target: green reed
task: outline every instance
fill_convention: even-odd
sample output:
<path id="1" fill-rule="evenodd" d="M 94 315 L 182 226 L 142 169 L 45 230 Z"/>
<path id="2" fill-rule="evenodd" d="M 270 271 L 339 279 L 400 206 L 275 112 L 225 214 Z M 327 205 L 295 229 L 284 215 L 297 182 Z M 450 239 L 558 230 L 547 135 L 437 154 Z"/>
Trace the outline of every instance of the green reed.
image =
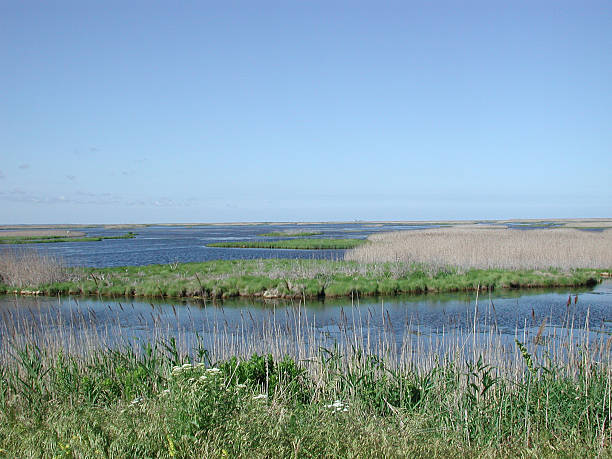
<path id="1" fill-rule="evenodd" d="M 89 316 L 82 314 L 80 326 L 57 327 L 62 321 L 52 314 L 37 325 L 25 320 L 16 324 L 3 315 L 0 361 L 0 454 L 12 457 L 34 456 L 171 457 L 211 456 L 215 457 L 410 456 L 609 456 L 612 436 L 610 345 L 612 338 L 601 332 L 594 338 L 589 327 L 561 330 L 542 327 L 534 337 L 523 331 L 511 343 L 486 319 L 474 320 L 474 329 L 432 335 L 408 334 L 400 344 L 394 339 L 392 323 L 378 336 L 370 336 L 370 316 L 346 316 L 333 340 L 303 318 L 298 304 L 289 323 L 281 325 L 273 318 L 236 335 L 224 323 L 214 323 L 214 343 L 198 339 L 188 346 L 184 336 L 167 337 L 162 324 L 150 331 L 149 338 L 109 341 Z"/>

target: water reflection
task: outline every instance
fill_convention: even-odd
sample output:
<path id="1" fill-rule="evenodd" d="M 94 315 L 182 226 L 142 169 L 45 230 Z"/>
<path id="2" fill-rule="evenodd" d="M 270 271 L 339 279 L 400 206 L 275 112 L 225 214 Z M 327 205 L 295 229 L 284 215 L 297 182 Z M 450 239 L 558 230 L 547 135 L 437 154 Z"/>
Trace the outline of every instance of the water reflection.
<path id="1" fill-rule="evenodd" d="M 185 302 L 172 304 L 158 301 L 111 301 L 106 299 L 66 297 L 61 298 L 8 296 L 0 297 L 0 341 L 19 334 L 25 336 L 45 333 L 103 336 L 106 344 L 132 340 L 155 340 L 181 335 L 187 343 L 199 338 L 210 345 L 222 333 L 230 337 L 258 333 L 292 333 L 301 326 L 328 337 L 330 342 L 344 335 L 358 335 L 369 340 L 380 340 L 383 336 L 399 345 L 411 336 L 448 334 L 455 332 L 486 333 L 492 329 L 511 340 L 518 336 L 534 336 L 539 332 L 545 335 L 571 329 L 586 328 L 593 334 L 612 334 L 612 281 L 607 281 L 591 289 L 519 291 L 509 291 L 476 297 L 475 293 L 344 299 L 306 302 L 294 301 L 258 301 L 238 300 L 219 303 L 197 303 Z M 567 305 L 570 294 L 571 304 Z"/>

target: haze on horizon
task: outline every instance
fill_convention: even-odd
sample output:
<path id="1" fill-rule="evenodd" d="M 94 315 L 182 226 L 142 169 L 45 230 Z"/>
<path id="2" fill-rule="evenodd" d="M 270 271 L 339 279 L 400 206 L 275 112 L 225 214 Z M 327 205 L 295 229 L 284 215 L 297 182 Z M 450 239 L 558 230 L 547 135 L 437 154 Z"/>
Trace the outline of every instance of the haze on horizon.
<path id="1" fill-rule="evenodd" d="M 433 2 L 222 2 L 222 3 L 27 1 L 0 3 L 0 89 L 0 224 L 49 223 L 419 220 L 611 217 L 612 205 L 612 3 L 603 1 Z"/>

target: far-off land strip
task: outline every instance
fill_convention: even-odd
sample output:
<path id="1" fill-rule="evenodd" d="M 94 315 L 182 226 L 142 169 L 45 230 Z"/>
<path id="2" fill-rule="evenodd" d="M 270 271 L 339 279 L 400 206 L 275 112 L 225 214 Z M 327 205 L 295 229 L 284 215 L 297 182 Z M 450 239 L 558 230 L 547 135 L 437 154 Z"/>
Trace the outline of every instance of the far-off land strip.
<path id="1" fill-rule="evenodd" d="M 87 234 L 81 231 L 65 230 L 39 229 L 16 229 L 14 230 L 6 230 L 0 231 L 0 237 L 12 237 L 16 238 L 41 237 L 80 237 Z"/>

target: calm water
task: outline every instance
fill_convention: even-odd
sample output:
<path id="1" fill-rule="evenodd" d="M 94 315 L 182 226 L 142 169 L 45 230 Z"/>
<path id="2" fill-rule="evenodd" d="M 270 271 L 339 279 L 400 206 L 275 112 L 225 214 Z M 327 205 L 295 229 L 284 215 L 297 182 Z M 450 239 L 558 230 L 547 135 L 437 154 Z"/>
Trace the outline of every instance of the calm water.
<path id="1" fill-rule="evenodd" d="M 15 246 L 20 249 L 29 250 L 33 249 L 45 251 L 61 256 L 67 264 L 74 266 L 89 266 L 102 267 L 157 264 L 176 262 L 197 262 L 221 259 L 292 258 L 342 259 L 344 250 L 297 250 L 243 249 L 211 248 L 205 245 L 216 242 L 251 240 L 275 240 L 279 238 L 260 237 L 259 234 L 280 231 L 324 232 L 313 238 L 365 238 L 369 235 L 377 232 L 428 228 L 436 226 L 428 225 L 421 226 L 390 224 L 349 223 L 340 224 L 243 225 L 179 227 L 155 226 L 133 229 L 137 236 L 133 239 L 104 240 L 97 242 L 83 242 L 40 244 L 26 244 Z M 99 228 L 76 229 L 86 233 L 86 236 L 115 236 L 125 234 L 129 229 L 122 230 Z"/>
<path id="2" fill-rule="evenodd" d="M 19 249 L 45 251 L 62 257 L 68 265 L 103 267 L 135 265 L 162 264 L 176 262 L 197 262 L 221 259 L 291 258 L 322 259 L 342 259 L 345 250 L 304 250 L 234 249 L 205 247 L 209 243 L 219 242 L 251 240 L 276 240 L 280 238 L 260 237 L 262 233 L 285 231 L 322 232 L 312 238 L 354 238 L 363 239 L 374 233 L 403 230 L 414 230 L 437 227 L 437 225 L 380 224 L 364 223 L 325 224 L 299 224 L 271 225 L 265 224 L 210 226 L 154 226 L 132 229 L 137 234 L 134 239 L 105 240 L 96 242 L 37 244 L 27 244 L 15 246 Z M 116 236 L 126 234 L 129 229 L 106 229 L 102 227 L 77 229 L 75 230 L 85 232 L 87 236 Z M 540 227 L 521 224 L 503 224 L 507 227 L 518 230 L 526 230 Z"/>
<path id="3" fill-rule="evenodd" d="M 14 325 L 39 328 L 44 331 L 63 329 L 77 334 L 86 329 L 116 340 L 150 339 L 153 333 L 167 337 L 180 335 L 191 341 L 197 336 L 210 341 L 223 329 L 224 333 L 238 334 L 259 328 L 266 322 L 295 328 L 296 321 L 309 324 L 332 339 L 355 329 L 366 330 L 375 338 L 384 332 L 400 343 L 407 334 L 434 334 L 444 330 L 462 330 L 473 326 L 475 313 L 479 326 L 484 328 L 494 325 L 509 338 L 516 333 L 535 333 L 546 319 L 546 330 L 566 330 L 568 326 L 582 328 L 587 323 L 594 334 L 612 334 L 612 281 L 607 281 L 591 289 L 571 289 L 506 291 L 480 297 L 478 308 L 475 307 L 475 294 L 447 294 L 377 298 L 328 300 L 303 304 L 287 301 L 263 302 L 251 300 L 234 300 L 221 303 L 166 303 L 155 300 L 115 302 L 110 300 L 90 298 L 65 298 L 0 296 L 0 345 Z M 349 223 L 343 224 L 241 225 L 182 227 L 155 226 L 135 229 L 136 239 L 78 243 L 30 244 L 17 247 L 26 250 L 44 250 L 61 256 L 69 265 L 92 266 L 114 266 L 203 261 L 219 259 L 285 258 L 342 258 L 343 250 L 295 250 L 229 249 L 205 247 L 208 243 L 238 240 L 266 240 L 259 234 L 277 231 L 322 231 L 322 235 L 312 237 L 343 238 L 365 238 L 375 232 L 417 229 L 432 227 L 394 224 Z M 83 229 L 88 236 L 109 236 L 125 234 L 128 229 L 107 229 L 100 227 Z M 566 302 L 571 293 L 572 305 L 568 308 Z"/>
<path id="4" fill-rule="evenodd" d="M 193 340 L 197 334 L 205 340 L 210 339 L 222 329 L 231 334 L 249 332 L 265 323 L 294 327 L 297 320 L 311 325 L 333 338 L 353 329 L 367 329 L 374 338 L 384 332 L 400 343 L 406 333 L 436 334 L 444 330 L 471 329 L 476 312 L 478 326 L 484 329 L 495 324 L 502 333 L 512 338 L 517 332 L 535 334 L 545 319 L 547 329 L 583 328 L 587 323 L 594 334 L 612 334 L 612 281 L 606 281 L 591 289 L 516 291 L 480 296 L 477 311 L 475 307 L 475 294 L 451 294 L 406 296 L 390 298 L 366 298 L 357 302 L 347 299 L 319 302 L 307 302 L 306 306 L 286 301 L 265 302 L 240 300 L 217 303 L 175 303 L 128 301 L 120 302 L 91 298 L 64 298 L 7 296 L 0 297 L 0 340 L 7 331 L 4 325 L 19 323 L 49 332 L 56 326 L 78 333 L 81 328 L 93 329 L 101 335 L 126 339 L 150 338 L 154 329 L 164 337 L 181 335 Z M 569 293 L 572 297 L 572 306 L 566 306 Z"/>

